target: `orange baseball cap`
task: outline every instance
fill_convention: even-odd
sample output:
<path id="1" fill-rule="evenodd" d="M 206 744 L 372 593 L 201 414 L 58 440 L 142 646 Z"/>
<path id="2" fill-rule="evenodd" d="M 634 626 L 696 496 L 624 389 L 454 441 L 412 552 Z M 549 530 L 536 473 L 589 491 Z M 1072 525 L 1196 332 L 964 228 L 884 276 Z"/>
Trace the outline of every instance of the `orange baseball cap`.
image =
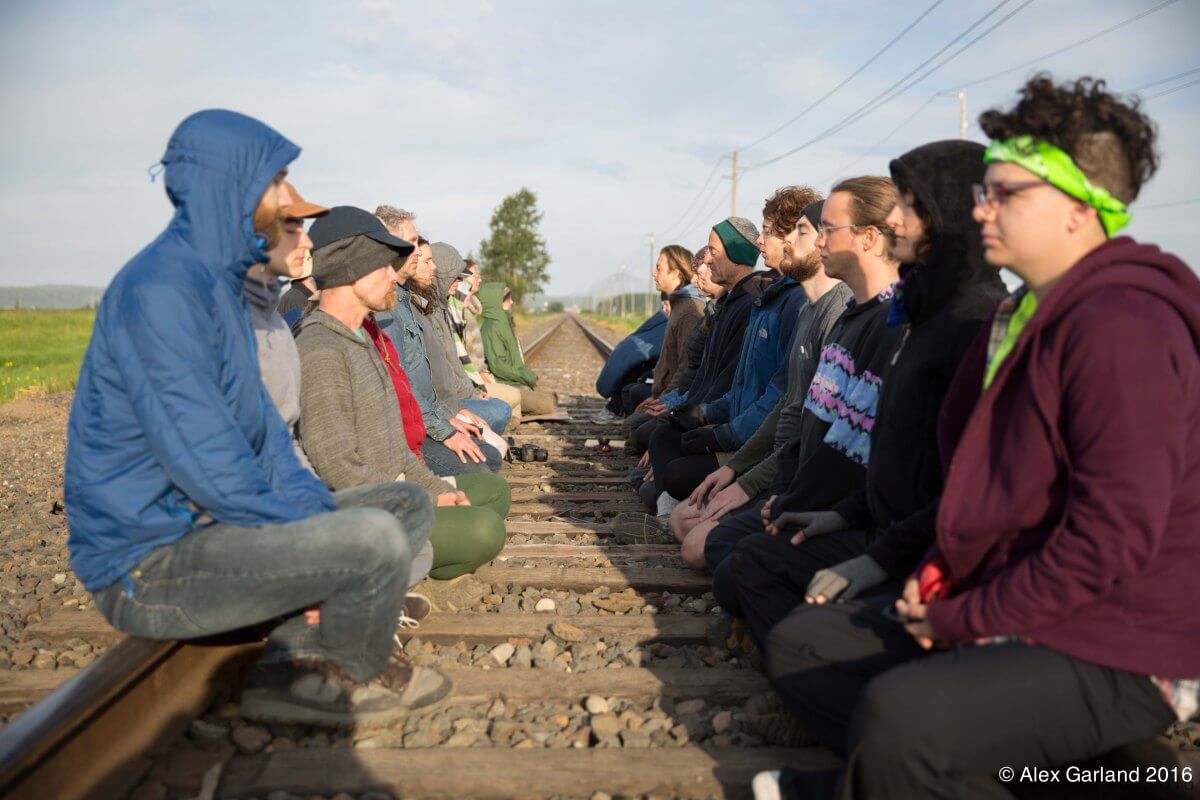
<path id="1" fill-rule="evenodd" d="M 329 208 L 311 203 L 303 199 L 295 188 L 290 182 L 285 180 L 284 183 L 295 202 L 283 207 L 282 211 L 284 215 L 299 219 L 323 217 L 329 213 Z"/>

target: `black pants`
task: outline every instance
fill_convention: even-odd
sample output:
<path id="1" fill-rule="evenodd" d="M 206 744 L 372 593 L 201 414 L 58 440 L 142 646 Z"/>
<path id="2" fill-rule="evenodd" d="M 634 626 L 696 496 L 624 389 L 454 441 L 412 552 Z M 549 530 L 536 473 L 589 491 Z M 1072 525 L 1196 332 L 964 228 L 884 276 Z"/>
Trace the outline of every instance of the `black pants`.
<path id="1" fill-rule="evenodd" d="M 651 385 L 640 381 L 625 384 L 611 397 L 605 407 L 612 413 L 624 417 L 628 417 L 642 401 L 649 397 L 652 390 Z"/>
<path id="2" fill-rule="evenodd" d="M 1147 677 L 1095 665 L 1034 645 L 1018 643 L 969 646 L 929 654 L 919 648 L 901 625 L 882 616 L 882 608 L 893 603 L 896 595 L 883 595 L 849 603 L 800 607 L 770 633 L 767 663 L 772 684 L 809 731 L 849 759 L 841 780 L 841 798 L 1012 798 L 1023 767 L 1055 768 L 1102 754 L 1120 746 L 1160 735 L 1176 718 Z M 828 777 L 788 770 L 783 781 L 789 796 L 815 797 L 812 786 L 828 786 Z M 996 778 L 1006 766 L 1016 770 L 1016 779 L 1006 785 Z"/>
<path id="3" fill-rule="evenodd" d="M 729 512 L 716 527 L 711 530 L 705 542 L 704 556 L 708 570 L 712 578 L 714 597 L 716 602 L 725 612 L 739 617 L 743 616 L 730 569 L 729 558 L 741 541 L 753 535 L 766 535 L 761 520 L 761 511 L 769 496 L 765 494 L 760 494 L 742 506 Z"/>
<path id="4" fill-rule="evenodd" d="M 760 651 L 765 652 L 770 631 L 800 605 L 805 603 L 807 588 L 815 573 L 863 554 L 879 535 L 876 531 L 842 531 L 825 535 L 794 545 L 790 542 L 791 534 L 776 536 L 764 533 L 760 524 L 758 531 L 742 538 L 733 546 L 723 566 L 723 594 L 732 595 L 731 606 L 721 605 L 744 619 Z M 900 585 L 891 585 L 886 590 L 900 592 Z"/>
<path id="5" fill-rule="evenodd" d="M 665 491 L 677 500 L 685 500 L 704 479 L 719 466 L 715 454 L 690 455 L 683 452 L 680 442 L 682 431 L 670 424 L 657 425 L 651 436 L 649 448 L 652 464 L 654 468 L 656 489 L 660 492 Z"/>

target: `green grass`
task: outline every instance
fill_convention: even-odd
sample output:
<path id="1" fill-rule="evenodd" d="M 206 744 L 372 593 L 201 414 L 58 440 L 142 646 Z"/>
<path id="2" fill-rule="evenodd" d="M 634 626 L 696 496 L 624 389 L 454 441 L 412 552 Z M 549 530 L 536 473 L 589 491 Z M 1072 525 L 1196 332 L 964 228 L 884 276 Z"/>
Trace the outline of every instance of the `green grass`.
<path id="1" fill-rule="evenodd" d="M 644 314 L 628 315 L 623 316 L 619 315 L 582 312 L 580 316 L 587 320 L 595 322 L 610 330 L 615 334 L 623 338 L 631 333 L 644 322 L 646 318 Z"/>
<path id="2" fill-rule="evenodd" d="M 91 333 L 95 312 L 91 310 L 0 310 L 0 404 L 10 401 L 20 393 L 31 391 L 59 392 L 74 388 L 81 363 Z"/>

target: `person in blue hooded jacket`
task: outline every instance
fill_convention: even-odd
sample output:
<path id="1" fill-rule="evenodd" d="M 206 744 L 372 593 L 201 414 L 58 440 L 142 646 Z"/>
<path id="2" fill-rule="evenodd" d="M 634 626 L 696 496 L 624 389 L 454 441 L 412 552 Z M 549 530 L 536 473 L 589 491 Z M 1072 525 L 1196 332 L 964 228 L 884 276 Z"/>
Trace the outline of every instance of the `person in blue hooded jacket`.
<path id="1" fill-rule="evenodd" d="M 631 384 L 643 383 L 650 377 L 662 350 L 669 318 L 666 312 L 660 309 L 614 347 L 596 381 L 596 391 L 610 401 L 605 405 L 609 416 L 597 415 L 593 421 L 602 422 L 623 419 L 633 410 L 633 406 L 627 407 L 625 388 Z M 649 395 L 649 383 L 645 394 Z"/>
<path id="2" fill-rule="evenodd" d="M 106 618 L 120 631 L 149 638 L 195 638 L 287 616 L 272 632 L 243 692 L 242 713 L 249 718 L 330 726 L 389 721 L 442 704 L 452 687 L 440 673 L 392 660 L 392 637 L 404 602 L 411 557 L 429 539 L 431 508 L 418 486 L 402 483 L 379 484 L 333 494 L 296 458 L 291 435 L 261 381 L 243 285 L 249 267 L 269 260 L 263 248 L 280 219 L 282 180 L 300 148 L 257 120 L 230 111 L 208 110 L 187 117 L 173 133 L 162 161 L 174 216 L 166 230 L 119 271 L 101 300 L 70 416 L 65 478 L 71 565 Z M 295 613 L 316 606 L 320 614 Z"/>

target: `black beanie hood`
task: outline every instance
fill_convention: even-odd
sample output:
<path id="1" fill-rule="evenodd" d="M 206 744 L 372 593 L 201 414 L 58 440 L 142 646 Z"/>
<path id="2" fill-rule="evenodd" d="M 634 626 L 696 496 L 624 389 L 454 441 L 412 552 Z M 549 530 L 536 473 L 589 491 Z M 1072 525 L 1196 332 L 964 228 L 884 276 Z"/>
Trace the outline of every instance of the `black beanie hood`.
<path id="1" fill-rule="evenodd" d="M 984 258 L 979 224 L 973 220 L 972 184 L 983 182 L 985 147 L 978 143 L 962 140 L 944 140 L 920 146 L 890 162 L 891 176 L 899 188 L 910 190 L 922 209 L 930 229 L 925 231 L 925 242 L 917 263 L 901 266 L 900 305 L 909 322 L 917 324 L 931 316 L 947 304 L 953 302 L 956 314 L 963 319 L 983 319 L 1006 293 L 998 269 L 988 264 Z"/>

